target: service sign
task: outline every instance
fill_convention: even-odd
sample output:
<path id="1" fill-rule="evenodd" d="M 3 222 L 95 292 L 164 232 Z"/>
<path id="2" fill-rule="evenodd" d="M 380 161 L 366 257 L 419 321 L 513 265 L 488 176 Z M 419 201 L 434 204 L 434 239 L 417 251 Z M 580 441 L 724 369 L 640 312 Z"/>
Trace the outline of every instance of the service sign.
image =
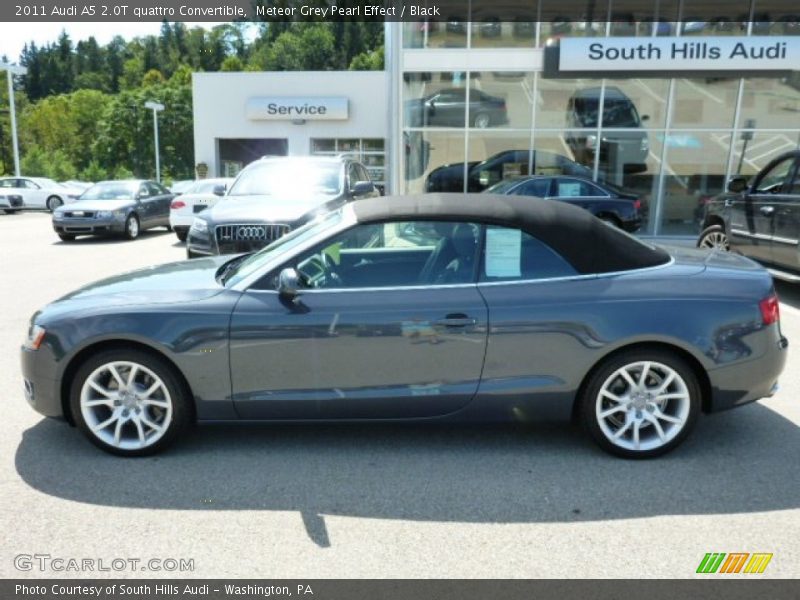
<path id="1" fill-rule="evenodd" d="M 348 119 L 349 111 L 348 99 L 344 97 L 305 97 L 272 96 L 250 98 L 246 105 L 246 117 L 251 120 L 344 120 Z"/>
<path id="2" fill-rule="evenodd" d="M 636 37 L 602 38 L 564 38 L 560 40 L 559 72 L 652 72 L 656 71 L 673 72 L 698 71 L 787 71 L 800 69 L 800 37 L 788 36 L 714 37 Z"/>

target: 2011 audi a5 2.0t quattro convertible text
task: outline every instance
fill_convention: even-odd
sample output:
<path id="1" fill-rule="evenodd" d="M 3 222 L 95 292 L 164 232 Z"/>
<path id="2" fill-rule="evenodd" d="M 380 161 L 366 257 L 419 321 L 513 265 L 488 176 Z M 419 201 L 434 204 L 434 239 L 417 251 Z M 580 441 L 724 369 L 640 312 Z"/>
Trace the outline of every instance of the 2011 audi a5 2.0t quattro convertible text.
<path id="1" fill-rule="evenodd" d="M 491 195 L 433 194 L 424 196 L 376 198 L 356 202 L 314 220 L 254 254 L 193 260 L 140 270 L 86 286 L 35 313 L 21 357 L 28 402 L 43 415 L 66 418 L 103 449 L 122 455 L 143 455 L 162 449 L 194 421 L 396 419 L 517 420 L 576 415 L 603 449 L 625 457 L 650 457 L 675 448 L 688 434 L 700 413 L 728 409 L 772 394 L 785 363 L 787 343 L 780 330 L 777 298 L 767 271 L 742 256 L 689 249 L 668 251 L 645 244 L 576 207 L 530 198 Z"/>

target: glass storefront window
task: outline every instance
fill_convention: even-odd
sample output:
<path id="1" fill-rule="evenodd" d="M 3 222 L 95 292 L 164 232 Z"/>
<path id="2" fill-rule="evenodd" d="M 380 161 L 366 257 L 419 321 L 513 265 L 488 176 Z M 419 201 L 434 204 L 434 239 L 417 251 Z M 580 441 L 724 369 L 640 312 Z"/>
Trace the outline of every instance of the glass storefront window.
<path id="1" fill-rule="evenodd" d="M 739 80 L 735 78 L 713 78 L 699 79 L 679 78 L 675 80 L 674 103 L 672 114 L 672 128 L 685 128 L 732 128 L 739 85 Z"/>
<path id="2" fill-rule="evenodd" d="M 469 96 L 470 97 L 468 122 L 470 127 L 481 129 L 498 127 L 527 129 L 531 127 L 533 92 L 533 75 L 520 72 L 498 72 L 488 72 L 472 73 Z"/>
<path id="3" fill-rule="evenodd" d="M 669 90 L 669 79 L 639 78 L 634 77 L 626 79 L 606 79 L 603 116 L 603 127 L 628 127 L 634 129 L 657 129 L 665 127 L 666 123 L 667 105 Z M 582 95 L 588 101 L 592 100 L 594 94 L 587 90 Z M 599 90 L 600 82 L 596 81 L 594 89 Z"/>
<path id="4" fill-rule="evenodd" d="M 552 79 L 543 77 L 539 74 L 534 93 L 536 106 L 536 114 L 535 119 L 537 128 L 565 128 L 570 121 L 570 105 L 574 95 L 580 90 L 598 85 L 598 80 L 582 79 Z M 573 122 L 572 126 L 576 126 Z"/>
<path id="5" fill-rule="evenodd" d="M 785 129 L 788 121 L 800 124 L 800 71 L 795 71 L 790 76 L 781 78 L 769 77 L 745 79 L 742 98 L 740 128 Z"/>
<path id="6" fill-rule="evenodd" d="M 426 72 L 422 73 L 404 73 L 403 100 L 404 113 L 403 118 L 405 127 L 453 127 L 464 128 L 467 108 L 466 72 Z"/>
<path id="7" fill-rule="evenodd" d="M 505 132 L 501 134 L 487 131 L 471 131 L 468 135 L 468 151 L 467 160 L 469 164 L 467 175 L 467 192 L 480 192 L 492 185 L 504 179 L 528 174 L 530 170 L 529 162 L 530 158 L 530 133 Z"/>
<path id="8" fill-rule="evenodd" d="M 739 175 L 752 176 L 759 172 L 773 160 L 782 154 L 800 148 L 800 131 L 791 131 L 755 132 L 746 130 L 740 131 L 734 146 L 731 175 Z M 729 141 L 731 136 L 730 132 L 724 132 L 724 138 Z"/>
<path id="9" fill-rule="evenodd" d="M 411 22 L 403 23 L 403 48 L 462 48 L 467 46 L 467 29 L 469 24 L 460 18 L 453 16 L 445 16 L 442 21 L 434 20 Z"/>
<path id="10" fill-rule="evenodd" d="M 661 212 L 661 225 L 658 232 L 661 235 L 697 235 L 700 231 L 705 205 L 725 188 L 728 156 L 728 146 L 720 141 L 726 132 L 712 132 L 670 133 L 665 139 L 666 148 L 664 170 L 664 189 Z"/>
<path id="11" fill-rule="evenodd" d="M 415 193 L 445 191 L 463 192 L 464 184 L 465 139 L 463 131 L 405 131 L 403 135 L 405 158 L 405 193 Z"/>

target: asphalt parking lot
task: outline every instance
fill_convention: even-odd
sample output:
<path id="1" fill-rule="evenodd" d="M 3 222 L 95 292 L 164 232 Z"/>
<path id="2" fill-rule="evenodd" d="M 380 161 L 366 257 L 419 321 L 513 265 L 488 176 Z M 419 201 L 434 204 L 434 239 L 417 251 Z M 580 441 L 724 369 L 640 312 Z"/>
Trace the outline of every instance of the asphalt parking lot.
<path id="1" fill-rule="evenodd" d="M 0 577 L 81 576 L 73 572 L 18 572 L 13 563 L 18 554 L 44 554 L 65 558 L 195 559 L 193 573 L 123 571 L 86 574 L 103 576 L 286 577 L 298 578 L 431 577 L 691 577 L 706 552 L 773 552 L 765 577 L 798 577 L 800 568 L 800 286 L 779 284 L 783 330 L 791 341 L 789 361 L 777 396 L 741 409 L 702 419 L 690 440 L 673 453 L 656 461 L 624 461 L 605 455 L 569 425 L 517 427 L 388 426 L 384 425 L 222 426 L 201 428 L 160 457 L 121 460 L 100 452 L 71 427 L 39 417 L 24 401 L 17 354 L 31 314 L 40 306 L 87 282 L 130 269 L 184 258 L 184 246 L 163 229 L 144 233 L 138 241 L 80 239 L 72 244 L 61 243 L 50 228 L 49 214 L 0 215 L 0 243 L 3 267 L 0 300 L 0 387 L 4 409 L 0 425 L 0 549 Z"/>

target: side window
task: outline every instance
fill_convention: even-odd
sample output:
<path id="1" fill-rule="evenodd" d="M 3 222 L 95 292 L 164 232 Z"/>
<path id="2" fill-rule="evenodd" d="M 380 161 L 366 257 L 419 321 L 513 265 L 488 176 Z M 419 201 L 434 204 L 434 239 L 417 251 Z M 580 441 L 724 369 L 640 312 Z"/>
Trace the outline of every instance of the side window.
<path id="1" fill-rule="evenodd" d="M 350 163 L 348 167 L 348 184 L 350 188 L 357 182 L 360 180 L 360 175 L 356 163 Z"/>
<path id="2" fill-rule="evenodd" d="M 794 174 L 794 176 L 788 187 L 787 193 L 791 195 L 800 197 L 800 162 L 799 162 Z M 795 200 L 800 200 L 799 198 Z"/>
<path id="3" fill-rule="evenodd" d="M 368 173 L 365 168 L 361 165 L 358 165 L 357 167 L 359 174 L 360 177 L 360 181 L 371 181 L 371 179 Z"/>
<path id="4" fill-rule="evenodd" d="M 547 178 L 535 179 L 525 182 L 515 190 L 515 195 L 533 196 L 541 198 L 546 198 L 549 194 L 551 179 Z"/>
<path id="5" fill-rule="evenodd" d="M 12 188 L 16 187 L 16 180 L 14 179 L 6 179 L 4 180 L 0 180 L 0 188 Z"/>
<path id="6" fill-rule="evenodd" d="M 471 223 L 405 221 L 358 225 L 321 244 L 297 259 L 294 266 L 300 274 L 305 286 L 310 289 L 349 289 L 379 287 L 399 287 L 474 283 L 480 227 Z"/>
<path id="7" fill-rule="evenodd" d="M 794 164 L 794 157 L 789 157 L 775 165 L 760 177 L 755 187 L 755 193 L 779 193 L 790 171 Z"/>
<path id="8" fill-rule="evenodd" d="M 150 193 L 146 185 L 147 184 L 141 184 L 139 188 L 138 193 L 139 197 L 149 197 Z"/>
<path id="9" fill-rule="evenodd" d="M 526 232 L 516 229 L 492 226 L 486 226 L 484 253 L 480 281 L 485 282 L 544 279 L 577 275 L 575 268 L 548 246 Z"/>
<path id="10" fill-rule="evenodd" d="M 599 188 L 588 183 L 580 180 L 568 178 L 558 178 L 556 181 L 556 189 L 553 196 L 561 198 L 578 197 L 585 197 L 606 196 Z"/>
<path id="11" fill-rule="evenodd" d="M 166 193 L 161 188 L 157 183 L 148 182 L 145 184 L 151 196 L 159 196 Z"/>
<path id="12" fill-rule="evenodd" d="M 29 180 L 24 179 L 20 179 L 19 181 L 18 179 L 19 184 L 18 187 L 26 189 L 39 189 L 39 186 L 37 185 L 33 182 Z"/>

